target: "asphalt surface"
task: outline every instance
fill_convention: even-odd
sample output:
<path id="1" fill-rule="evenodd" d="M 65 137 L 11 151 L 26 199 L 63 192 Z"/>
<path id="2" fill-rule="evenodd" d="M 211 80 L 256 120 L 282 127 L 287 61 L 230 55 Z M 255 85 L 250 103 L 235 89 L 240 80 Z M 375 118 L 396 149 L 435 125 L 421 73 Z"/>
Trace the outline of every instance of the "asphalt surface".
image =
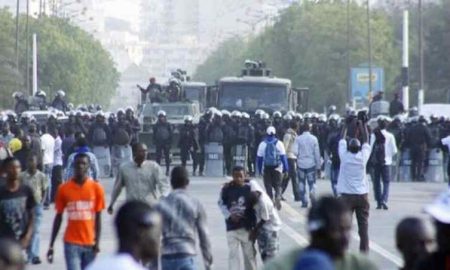
<path id="1" fill-rule="evenodd" d="M 402 260 L 395 247 L 394 232 L 396 224 L 403 218 L 409 216 L 417 216 L 429 219 L 422 210 L 425 205 L 433 201 L 435 196 L 446 189 L 447 185 L 443 183 L 396 183 L 391 183 L 389 210 L 375 210 L 373 194 L 370 194 L 371 204 L 369 227 L 369 233 L 371 249 L 369 256 L 383 270 L 397 269 L 402 264 Z M 191 194 L 200 199 L 206 208 L 214 258 L 214 269 L 221 270 L 227 270 L 227 256 L 228 252 L 224 220 L 217 206 L 217 201 L 221 185 L 227 180 L 223 178 L 192 177 L 189 190 Z M 297 246 L 303 246 L 307 244 L 308 238 L 305 227 L 307 209 L 302 209 L 299 203 L 293 202 L 291 188 L 289 187 L 285 196 L 287 200 L 283 205 L 280 215 L 284 223 L 280 239 L 280 252 L 285 252 Z M 48 247 L 54 214 L 53 209 L 44 212 L 43 224 L 41 230 L 41 258 L 44 264 L 38 265 L 30 265 L 26 269 L 39 270 L 60 270 L 65 269 L 62 240 L 66 223 L 62 225 L 55 247 L 55 260 L 53 264 L 48 264 L 44 258 Z M 103 229 L 99 257 L 114 253 L 116 246 L 113 224 L 113 216 L 108 215 L 105 210 L 103 217 Z M 318 180 L 318 194 L 327 194 L 331 192 L 328 180 Z M 357 252 L 358 241 L 356 221 L 354 220 L 353 235 L 350 250 Z M 104 179 L 100 181 L 106 189 L 108 203 L 114 179 Z M 197 257 L 198 268 L 203 270 L 201 257 Z M 116 207 L 123 202 L 124 197 L 123 193 Z M 259 262 L 259 268 L 263 263 Z"/>

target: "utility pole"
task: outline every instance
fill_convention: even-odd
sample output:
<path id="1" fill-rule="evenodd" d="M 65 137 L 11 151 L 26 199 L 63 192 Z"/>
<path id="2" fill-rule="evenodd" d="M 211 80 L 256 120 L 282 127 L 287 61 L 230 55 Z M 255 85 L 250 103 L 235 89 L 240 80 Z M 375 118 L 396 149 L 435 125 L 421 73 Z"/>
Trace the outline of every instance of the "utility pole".
<path id="1" fill-rule="evenodd" d="M 346 64 L 347 90 L 347 101 L 350 105 L 352 101 L 352 95 L 350 83 L 350 34 L 350 0 L 347 0 L 347 10 L 346 14 L 347 18 L 346 17 L 347 37 L 346 36 L 347 40 L 346 39 L 347 45 L 346 60 Z"/>
<path id="2" fill-rule="evenodd" d="M 369 72 L 369 92 L 372 98 L 372 90 L 373 92 L 372 85 L 372 51 L 371 32 L 371 26 L 370 7 L 370 0 L 367 0 L 367 32 L 368 52 L 368 62 L 369 68 L 368 66 Z"/>
<path id="3" fill-rule="evenodd" d="M 29 11 L 30 13 L 29 6 L 29 1 L 31 0 L 27 0 L 26 5 L 26 15 L 27 13 L 26 20 L 26 89 L 29 94 L 30 92 L 30 66 L 29 47 L 30 40 L 29 37 L 29 15 L 30 17 Z"/>
<path id="4" fill-rule="evenodd" d="M 403 13 L 403 46 L 402 69 L 402 101 L 405 110 L 409 110 L 409 13 L 406 9 Z"/>
<path id="5" fill-rule="evenodd" d="M 419 81 L 418 101 L 418 105 L 419 113 L 421 113 L 422 106 L 424 102 L 424 58 L 423 41 L 424 43 L 423 34 L 423 14 L 422 0 L 418 0 L 418 6 L 419 28 L 419 43 L 418 41 L 419 49 Z"/>

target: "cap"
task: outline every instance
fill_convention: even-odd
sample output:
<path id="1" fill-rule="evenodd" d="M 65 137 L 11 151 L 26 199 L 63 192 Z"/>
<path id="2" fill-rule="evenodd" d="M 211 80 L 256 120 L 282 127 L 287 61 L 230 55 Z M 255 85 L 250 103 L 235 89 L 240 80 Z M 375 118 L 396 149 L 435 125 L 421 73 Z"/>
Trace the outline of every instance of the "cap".
<path id="1" fill-rule="evenodd" d="M 426 206 L 424 210 L 435 219 L 440 222 L 446 224 L 450 224 L 450 190 L 447 191 L 439 195 L 437 199 L 435 200 L 433 204 Z"/>
<path id="2" fill-rule="evenodd" d="M 266 131 L 267 135 L 274 135 L 276 134 L 276 130 L 275 127 L 271 126 L 269 126 Z"/>

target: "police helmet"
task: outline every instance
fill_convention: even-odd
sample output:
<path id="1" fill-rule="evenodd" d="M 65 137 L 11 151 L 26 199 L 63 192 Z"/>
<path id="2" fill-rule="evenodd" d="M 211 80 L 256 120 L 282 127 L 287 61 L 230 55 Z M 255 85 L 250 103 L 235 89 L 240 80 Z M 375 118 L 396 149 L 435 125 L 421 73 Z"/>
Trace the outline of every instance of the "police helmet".
<path id="1" fill-rule="evenodd" d="M 318 120 L 322 122 L 326 122 L 327 120 L 327 118 L 325 114 L 319 114 L 318 119 Z"/>
<path id="2" fill-rule="evenodd" d="M 261 119 L 266 120 L 268 120 L 270 118 L 269 114 L 265 113 L 264 112 L 261 116 Z"/>
<path id="3" fill-rule="evenodd" d="M 158 110 L 157 116 L 160 117 L 166 117 L 166 112 L 164 110 L 160 110 L 159 112 Z"/>
<path id="4" fill-rule="evenodd" d="M 264 113 L 264 111 L 260 109 L 258 109 L 255 111 L 255 115 L 259 116 Z"/>
<path id="5" fill-rule="evenodd" d="M 56 93 L 56 95 L 61 97 L 65 97 L 65 92 L 64 91 L 60 89 L 60 91 L 59 89 Z"/>
<path id="6" fill-rule="evenodd" d="M 309 112 L 307 112 L 303 115 L 305 119 L 310 119 L 312 116 L 313 115 Z"/>
<path id="7" fill-rule="evenodd" d="M 329 117 L 329 121 L 334 120 L 332 121 L 337 121 L 337 123 L 340 119 L 340 116 L 337 114 L 331 114 Z"/>
<path id="8" fill-rule="evenodd" d="M 192 122 L 193 121 L 193 117 L 189 115 L 185 115 L 184 117 L 184 121 L 187 122 Z"/>
<path id="9" fill-rule="evenodd" d="M 12 96 L 14 98 L 21 98 L 25 95 L 21 92 L 19 91 L 17 91 L 13 93 Z"/>
<path id="10" fill-rule="evenodd" d="M 337 109 L 338 108 L 334 105 L 330 105 L 328 109 L 329 112 L 335 112 Z"/>
<path id="11" fill-rule="evenodd" d="M 295 118 L 299 120 L 303 120 L 303 115 L 300 113 L 296 113 L 295 116 Z"/>
<path id="12" fill-rule="evenodd" d="M 213 115 L 218 117 L 222 117 L 223 116 L 221 112 L 218 110 L 216 110 Z"/>
<path id="13" fill-rule="evenodd" d="M 36 93 L 36 96 L 46 97 L 46 93 L 42 90 L 38 90 Z"/>
<path id="14" fill-rule="evenodd" d="M 68 107 L 69 110 L 73 110 L 74 108 L 74 107 L 73 103 L 68 103 L 67 107 Z"/>
<path id="15" fill-rule="evenodd" d="M 319 114 L 315 112 L 312 112 L 311 114 L 311 118 L 316 119 L 318 118 Z"/>
<path id="16" fill-rule="evenodd" d="M 243 114 L 242 112 L 242 118 L 246 119 L 250 119 L 250 115 L 249 114 L 244 112 Z"/>
<path id="17" fill-rule="evenodd" d="M 125 114 L 125 111 L 121 108 L 119 108 L 116 113 L 117 115 L 121 114 Z"/>
<path id="18" fill-rule="evenodd" d="M 129 106 L 126 108 L 126 112 L 130 111 L 134 113 L 134 110 L 132 106 Z"/>
<path id="19" fill-rule="evenodd" d="M 282 117 L 282 113 L 279 111 L 275 111 L 272 116 L 274 118 L 281 118 Z"/>
<path id="20" fill-rule="evenodd" d="M 242 117 L 242 113 L 236 110 L 232 112 L 231 115 L 233 117 L 241 118 Z"/>
<path id="21" fill-rule="evenodd" d="M 289 121 L 293 119 L 292 115 L 290 114 L 285 114 L 283 117 L 283 119 Z"/>
<path id="22" fill-rule="evenodd" d="M 222 110 L 221 112 L 223 116 L 231 116 L 231 113 L 227 110 Z"/>
<path id="23" fill-rule="evenodd" d="M 98 111 L 102 111 L 102 109 L 103 109 L 101 105 L 98 104 L 96 107 L 97 112 Z"/>

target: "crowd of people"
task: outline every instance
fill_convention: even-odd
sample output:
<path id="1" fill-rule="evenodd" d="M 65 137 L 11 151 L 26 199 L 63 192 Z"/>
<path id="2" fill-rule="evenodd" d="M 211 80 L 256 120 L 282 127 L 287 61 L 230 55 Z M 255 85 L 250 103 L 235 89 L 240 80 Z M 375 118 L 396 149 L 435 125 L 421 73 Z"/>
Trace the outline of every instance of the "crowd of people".
<path id="1" fill-rule="evenodd" d="M 0 141 L 0 237 L 7 238 L 0 245 L 11 245 L 10 239 L 15 240 L 26 253 L 28 263 L 40 264 L 40 230 L 43 213 L 53 202 L 56 209 L 47 260 L 53 263 L 56 238 L 63 223 L 63 213 L 68 214 L 64 240 L 64 254 L 67 270 L 86 269 L 95 270 L 118 266 L 128 269 L 195 269 L 196 247 L 199 243 L 205 268 L 211 270 L 213 259 L 205 209 L 198 199 L 189 194 L 189 173 L 186 167 L 188 158 L 193 160 L 193 175 L 203 175 L 205 166 L 205 146 L 209 143 L 223 144 L 225 170 L 232 178 L 218 192 L 218 205 L 224 217 L 229 251 L 228 269 L 239 269 L 242 263 L 247 270 L 257 269 L 255 242 L 266 269 L 301 269 L 304 264 L 318 263 L 316 269 L 378 269 L 366 256 L 347 252 L 352 213 L 356 213 L 361 253 L 369 252 L 368 220 L 370 208 L 368 173 L 373 183 L 375 208 L 388 210 L 390 168 L 399 152 L 409 148 L 413 160 L 412 176 L 415 181 L 423 181 L 427 149 L 438 148 L 448 152 L 450 120 L 431 116 L 430 121 L 411 112 L 411 117 L 406 122 L 399 118 L 377 117 L 376 127 L 369 128 L 366 112 L 349 111 L 343 118 L 332 111 L 327 115 L 313 113 L 275 112 L 271 115 L 259 109 L 252 118 L 248 113 L 221 111 L 211 108 L 204 114 L 197 126 L 189 116 L 180 128 L 181 166 L 171 169 L 170 149 L 173 138 L 173 127 L 167 120 L 164 112 L 159 112 L 153 133 L 157 156 L 155 161 L 148 160 L 148 146 L 138 142 L 140 125 L 131 107 L 108 115 L 100 111 L 92 116 L 81 112 L 70 112 L 67 122 L 61 123 L 52 114 L 44 125 L 24 115 L 18 119 L 10 115 L 2 119 Z M 405 269 L 447 269 L 449 251 L 450 195 L 446 193 L 426 209 L 436 222 L 438 251 L 429 255 L 427 247 L 432 238 L 421 220 L 412 217 L 401 222 L 397 231 L 397 245 L 405 259 Z M 293 198 L 304 208 L 310 207 L 307 226 L 311 239 L 310 246 L 279 256 L 279 234 L 282 222 L 278 214 L 289 183 L 292 183 Z M 118 254 L 95 261 L 96 254 L 100 251 L 102 221 L 101 214 L 105 208 L 110 215 L 116 212 L 114 207 L 123 189 L 126 193 L 126 202 L 117 212 L 115 223 L 119 246 Z M 324 176 L 325 162 L 329 162 L 330 190 L 334 196 L 316 197 L 316 179 Z M 233 148 L 244 145 L 248 155 L 246 166 L 236 166 L 233 162 Z M 115 176 L 114 186 L 108 205 L 100 178 Z M 19 263 L 12 248 L 10 253 L 0 254 L 0 266 Z M 263 188 L 252 176 L 262 175 Z M 164 155 L 166 168 L 160 167 Z"/>

